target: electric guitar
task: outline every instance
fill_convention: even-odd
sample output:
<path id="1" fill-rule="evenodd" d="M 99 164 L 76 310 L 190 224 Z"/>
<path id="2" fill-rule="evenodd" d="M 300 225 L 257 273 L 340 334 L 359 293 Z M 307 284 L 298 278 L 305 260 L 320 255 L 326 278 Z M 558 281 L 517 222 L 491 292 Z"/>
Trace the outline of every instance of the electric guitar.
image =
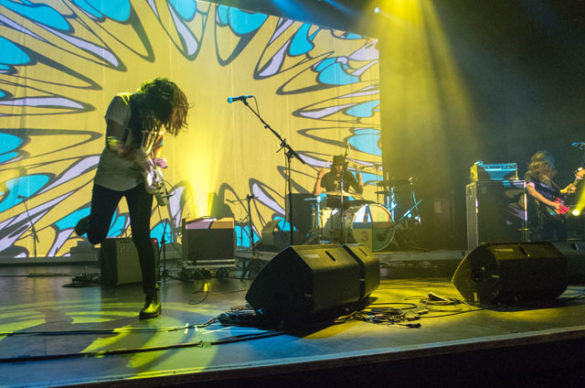
<path id="1" fill-rule="evenodd" d="M 147 158 L 144 173 L 146 190 L 149 194 L 153 194 L 155 197 L 158 205 L 162 207 L 168 205 L 169 194 L 166 187 L 161 169 L 167 167 L 165 159 L 160 158 Z"/>
<path id="2" fill-rule="evenodd" d="M 167 168 L 166 160 L 161 158 L 154 158 L 146 154 L 143 149 L 132 149 L 124 145 L 119 139 L 114 136 L 107 136 L 106 140 L 108 148 L 124 159 L 133 160 L 141 168 L 145 183 L 146 191 L 150 194 L 154 195 L 160 207 L 168 205 L 168 200 L 169 194 L 166 188 L 161 168 L 162 169 Z"/>
<path id="3" fill-rule="evenodd" d="M 571 210 L 570 207 L 565 205 L 563 199 L 559 197 L 554 199 L 554 203 L 559 203 L 560 205 L 559 209 L 549 207 L 549 213 L 552 215 L 563 215 L 567 213 Z M 585 170 L 583 167 L 579 167 L 575 173 L 575 180 L 571 184 L 575 186 L 582 180 L 585 175 Z"/>

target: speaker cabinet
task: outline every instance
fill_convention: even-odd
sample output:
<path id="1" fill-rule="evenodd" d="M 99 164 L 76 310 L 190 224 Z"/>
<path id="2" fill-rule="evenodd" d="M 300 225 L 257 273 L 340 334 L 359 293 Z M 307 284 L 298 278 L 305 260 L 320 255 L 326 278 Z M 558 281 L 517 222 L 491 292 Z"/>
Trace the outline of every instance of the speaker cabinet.
<path id="1" fill-rule="evenodd" d="M 379 270 L 376 278 L 371 274 L 379 264 L 362 248 L 355 246 L 348 248 L 333 244 L 289 246 L 274 257 L 260 272 L 250 287 L 245 298 L 251 306 L 266 317 L 277 317 L 294 320 L 304 319 L 318 314 L 332 312 L 339 308 L 358 302 L 364 296 L 363 292 L 372 292 L 379 282 Z M 361 280 L 362 273 L 365 278 L 369 273 L 372 279 Z"/>
<path id="2" fill-rule="evenodd" d="M 370 295 L 375 290 L 378 288 L 380 281 L 380 267 L 379 260 L 371 251 L 367 246 L 360 244 L 344 244 L 343 246 L 348 252 L 358 263 L 360 270 L 360 300 Z"/>
<path id="3" fill-rule="evenodd" d="M 568 241 L 552 243 L 567 260 L 568 276 L 568 283 L 579 285 L 585 284 L 585 241 L 581 240 L 570 240 Z"/>
<path id="4" fill-rule="evenodd" d="M 521 242 L 519 243 L 483 243 L 467 254 L 463 259 L 456 270 L 452 279 L 453 284 L 467 301 L 478 304 L 511 304 L 546 299 L 554 299 L 566 290 L 568 282 L 567 260 L 551 242 Z"/>
<path id="5" fill-rule="evenodd" d="M 142 274 L 137 251 L 132 238 L 107 238 L 101 245 L 99 256 L 100 257 L 101 277 L 103 285 L 112 286 L 142 282 Z M 158 243 L 156 239 L 152 239 L 156 265 L 158 268 Z"/>
<path id="6" fill-rule="evenodd" d="M 495 243 L 523 241 L 527 241 L 527 220 L 525 182 L 520 180 L 511 180 L 509 181 L 480 181 L 471 183 L 466 186 L 467 234 L 468 244 L 468 250 L 472 250 L 482 242 Z"/>
<path id="7" fill-rule="evenodd" d="M 229 217 L 217 219 L 211 218 L 183 219 L 182 226 L 182 241 L 183 259 L 193 262 L 197 266 L 209 268 L 218 267 L 232 267 L 235 263 L 235 242 L 234 219 Z"/>

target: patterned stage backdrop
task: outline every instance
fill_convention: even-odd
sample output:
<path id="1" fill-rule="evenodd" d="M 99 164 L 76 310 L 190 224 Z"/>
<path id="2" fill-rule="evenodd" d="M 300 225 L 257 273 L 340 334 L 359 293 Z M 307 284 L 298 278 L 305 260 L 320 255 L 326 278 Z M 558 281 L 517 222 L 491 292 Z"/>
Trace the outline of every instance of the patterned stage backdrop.
<path id="1" fill-rule="evenodd" d="M 142 82 L 161 75 L 175 81 L 186 93 L 191 104 L 188 129 L 176 138 L 166 136 L 164 154 L 170 164 L 164 175 L 174 191 L 169 208 L 153 208 L 152 235 L 160 239 L 164 230 L 168 241 L 178 241 L 181 219 L 211 215 L 233 215 L 236 221 L 238 246 L 250 247 L 246 195 L 256 195 L 251 204 L 255 240 L 259 240 L 262 227 L 271 219 L 282 219 L 281 230 L 289 228 L 284 221 L 286 170 L 280 142 L 242 102 L 226 103 L 227 96 L 254 95 L 256 100 L 247 100 L 273 128 L 304 158 L 306 165 L 293 158 L 291 176 L 294 193 L 311 192 L 318 169 L 329 164 L 332 155 L 349 152 L 350 169 L 363 168 L 367 199 L 374 199 L 375 181 L 381 174 L 380 126 L 378 53 L 375 39 L 285 19 L 195 0 L 123 0 L 111 1 L 91 0 L 51 1 L 0 0 L 0 257 L 11 258 L 40 257 L 64 257 L 81 239 L 72 232 L 77 221 L 88 214 L 93 175 L 104 144 L 105 121 L 103 117 L 110 99 L 118 92 L 136 90 Z M 126 205 L 123 200 L 112 222 L 110 237 L 126 235 L 130 229 Z"/>

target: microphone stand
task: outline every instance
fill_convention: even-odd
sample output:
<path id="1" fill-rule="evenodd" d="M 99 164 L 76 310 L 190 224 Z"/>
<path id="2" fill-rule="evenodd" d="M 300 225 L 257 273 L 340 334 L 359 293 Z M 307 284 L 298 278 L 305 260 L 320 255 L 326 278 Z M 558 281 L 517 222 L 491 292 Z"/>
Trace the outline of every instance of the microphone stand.
<path id="1" fill-rule="evenodd" d="M 247 214 L 249 229 L 250 229 L 249 234 L 251 243 L 252 251 L 252 256 L 249 261 L 246 262 L 242 270 L 240 280 L 242 280 L 247 276 L 252 276 L 252 268 L 255 267 L 256 263 L 258 259 L 256 255 L 254 240 L 254 235 L 250 204 L 251 200 L 255 199 L 257 197 L 253 194 L 249 194 L 246 196 L 247 204 Z M 243 238 L 243 232 L 242 234 L 242 240 Z"/>
<path id="2" fill-rule="evenodd" d="M 31 234 L 33 237 L 33 252 L 35 259 L 37 256 L 37 242 L 40 242 L 38 235 L 36 231 L 35 226 L 31 217 L 29 213 L 29 210 L 27 204 L 27 197 L 22 196 L 18 195 L 18 198 L 23 200 L 23 205 L 25 209 L 25 212 L 30 223 L 31 229 Z"/>
<path id="3" fill-rule="evenodd" d="M 340 212 L 340 241 L 342 244 L 345 242 L 344 235 L 343 224 L 344 204 L 344 180 L 343 178 L 344 174 L 344 170 L 343 168 L 340 174 L 340 207 L 341 205 Z"/>
<path id="4" fill-rule="evenodd" d="M 294 227 L 293 220 L 293 207 L 292 194 L 291 171 L 291 159 L 295 157 L 304 164 L 307 164 L 294 149 L 288 144 L 286 140 L 281 137 L 279 133 L 274 130 L 247 102 L 246 98 L 241 100 L 248 109 L 256 116 L 266 129 L 270 130 L 280 141 L 280 147 L 278 151 L 285 149 L 285 163 L 287 174 L 287 185 L 289 196 L 289 210 L 290 240 L 290 244 L 294 246 L 294 236 L 293 231 Z M 284 197 L 286 198 L 286 192 Z"/>

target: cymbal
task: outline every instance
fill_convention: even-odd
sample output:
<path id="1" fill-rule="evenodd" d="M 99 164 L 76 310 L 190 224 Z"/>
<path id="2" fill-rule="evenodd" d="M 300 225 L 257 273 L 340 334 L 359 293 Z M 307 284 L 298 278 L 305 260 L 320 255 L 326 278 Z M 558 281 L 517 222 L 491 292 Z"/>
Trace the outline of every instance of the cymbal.
<path id="1" fill-rule="evenodd" d="M 386 180 L 380 181 L 375 184 L 378 186 L 395 186 L 407 184 L 409 183 L 409 180 L 405 179 L 393 179 L 389 180 Z"/>
<path id="2" fill-rule="evenodd" d="M 342 192 L 338 191 L 334 191 L 330 192 L 326 192 L 322 194 L 326 194 L 328 196 L 342 196 L 340 195 L 347 196 L 353 196 L 353 194 L 351 194 L 345 191 Z"/>

